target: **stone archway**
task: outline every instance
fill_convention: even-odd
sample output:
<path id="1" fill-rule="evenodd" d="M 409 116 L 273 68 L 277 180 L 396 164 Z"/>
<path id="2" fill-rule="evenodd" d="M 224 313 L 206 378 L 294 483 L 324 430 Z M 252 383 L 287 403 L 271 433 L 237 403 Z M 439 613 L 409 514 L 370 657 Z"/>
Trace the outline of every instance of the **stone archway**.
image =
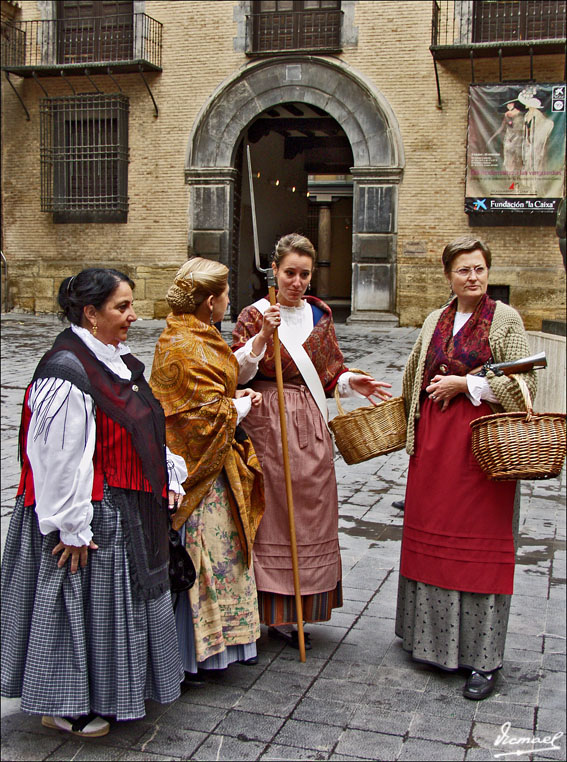
<path id="1" fill-rule="evenodd" d="M 235 156 L 240 138 L 252 120 L 263 111 L 284 102 L 302 102 L 322 108 L 341 125 L 351 145 L 354 162 L 351 172 L 353 179 L 353 221 L 352 236 L 353 268 L 351 320 L 375 320 L 395 311 L 396 287 L 396 267 L 397 191 L 403 175 L 404 159 L 403 145 L 396 118 L 386 99 L 366 78 L 341 61 L 303 56 L 271 58 L 245 66 L 220 85 L 200 111 L 190 136 L 185 166 L 185 180 L 191 187 L 189 214 L 189 250 L 192 254 L 217 258 L 226 264 L 230 261 L 234 184 L 236 176 Z"/>

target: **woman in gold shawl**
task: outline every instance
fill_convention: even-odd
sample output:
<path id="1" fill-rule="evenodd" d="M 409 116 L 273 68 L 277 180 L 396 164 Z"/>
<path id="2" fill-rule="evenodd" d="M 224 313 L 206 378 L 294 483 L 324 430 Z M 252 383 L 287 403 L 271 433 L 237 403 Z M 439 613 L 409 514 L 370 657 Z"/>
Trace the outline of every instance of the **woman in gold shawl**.
<path id="1" fill-rule="evenodd" d="M 180 647 L 186 673 L 195 674 L 200 669 L 222 669 L 235 661 L 256 663 L 256 641 L 260 635 L 256 588 L 252 566 L 252 546 L 264 508 L 264 494 L 261 470 L 250 440 L 238 425 L 253 405 L 261 403 L 261 394 L 250 389 L 237 390 L 238 364 L 229 347 L 213 324 L 221 320 L 228 304 L 228 269 L 220 263 L 196 257 L 182 265 L 166 295 L 172 310 L 156 346 L 150 384 L 166 415 L 167 443 L 171 450 L 185 459 L 189 478 L 183 484 L 186 493 L 173 516 L 173 527 L 180 532 L 197 571 L 197 582 L 190 591 L 180 594 L 175 611 Z"/>

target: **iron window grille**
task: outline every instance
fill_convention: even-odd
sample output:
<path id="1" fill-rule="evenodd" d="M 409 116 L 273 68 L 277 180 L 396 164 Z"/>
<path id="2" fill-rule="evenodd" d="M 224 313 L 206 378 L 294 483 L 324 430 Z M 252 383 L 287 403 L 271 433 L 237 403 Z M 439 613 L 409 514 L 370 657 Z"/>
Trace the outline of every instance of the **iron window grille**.
<path id="1" fill-rule="evenodd" d="M 341 25 L 342 16 L 340 0 L 254 0 L 252 7 L 253 12 L 249 17 L 250 29 L 248 53 L 292 52 L 297 51 L 340 51 Z"/>
<path id="2" fill-rule="evenodd" d="M 318 249 L 318 237 L 319 215 L 319 206 L 314 202 L 309 202 L 308 207 L 307 224 L 306 235 L 313 245 L 316 250 Z"/>
<path id="3" fill-rule="evenodd" d="M 127 185 L 128 175 L 128 125 L 129 99 L 121 94 L 86 94 L 82 95 L 40 99 L 41 211 L 54 213 L 53 222 L 126 222 L 128 207 Z"/>

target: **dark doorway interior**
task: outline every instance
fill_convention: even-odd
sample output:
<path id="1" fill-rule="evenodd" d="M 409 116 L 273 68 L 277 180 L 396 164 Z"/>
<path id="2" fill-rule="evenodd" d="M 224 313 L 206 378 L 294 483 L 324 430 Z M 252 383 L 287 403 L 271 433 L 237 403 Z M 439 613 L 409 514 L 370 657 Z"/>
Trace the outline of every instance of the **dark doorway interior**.
<path id="1" fill-rule="evenodd" d="M 230 313 L 234 319 L 242 308 L 266 292 L 265 278 L 258 276 L 255 270 L 248 172 L 246 153 L 242 148 L 246 141 L 250 144 L 259 244 L 263 267 L 268 267 L 276 241 L 287 232 L 299 232 L 310 238 L 318 251 L 320 261 L 312 292 L 329 302 L 338 313 L 347 315 L 350 310 L 352 246 L 352 184 L 349 173 L 354 161 L 350 144 L 339 123 L 320 108 L 304 103 L 281 103 L 260 113 L 250 124 L 235 157 L 238 176 L 235 198 L 233 233 L 239 237 L 234 240 L 232 260 L 233 282 Z M 320 247 L 320 230 L 331 243 Z"/>

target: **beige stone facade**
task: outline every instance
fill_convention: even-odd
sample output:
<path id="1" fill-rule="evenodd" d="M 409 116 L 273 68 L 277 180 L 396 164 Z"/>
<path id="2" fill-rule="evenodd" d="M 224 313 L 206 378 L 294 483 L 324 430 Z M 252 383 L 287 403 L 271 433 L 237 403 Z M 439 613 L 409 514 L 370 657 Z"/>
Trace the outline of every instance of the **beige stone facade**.
<path id="1" fill-rule="evenodd" d="M 158 116 L 141 75 L 137 72 L 95 73 L 62 77 L 58 71 L 39 80 L 50 97 L 70 95 L 69 81 L 77 93 L 93 92 L 93 82 L 102 92 L 117 92 L 117 84 L 129 100 L 128 214 L 126 223 L 54 223 L 52 213 L 41 211 L 39 101 L 46 96 L 34 77 L 9 76 L 30 117 L 5 79 L 2 84 L 2 248 L 8 264 L 10 305 L 35 312 L 55 312 L 57 287 L 63 278 L 89 265 L 111 266 L 126 271 L 136 282 L 136 307 L 141 317 L 163 317 L 166 312 L 165 293 L 177 268 L 192 252 L 201 253 L 195 243 L 197 221 L 194 204 L 200 187 L 191 174 L 197 148 L 193 138 L 200 125 L 215 128 L 209 117 L 230 81 L 243 87 L 252 81 L 247 73 L 277 59 L 277 66 L 306 80 L 309 68 L 327 61 L 334 77 L 348 76 L 377 103 L 391 137 L 388 177 L 377 180 L 393 188 L 395 218 L 388 236 L 388 276 L 392 295 L 387 312 L 397 315 L 400 325 L 416 325 L 449 295 L 439 260 L 444 244 L 467 231 L 486 239 L 493 251 L 491 282 L 509 287 L 510 303 L 520 311 L 528 329 L 539 330 L 544 319 L 565 319 L 565 273 L 554 227 L 517 224 L 501 227 L 469 227 L 464 198 L 468 90 L 472 72 L 468 59 L 439 61 L 440 109 L 431 50 L 431 1 L 364 1 L 341 4 L 350 29 L 340 52 L 324 55 L 298 53 L 292 64 L 277 55 L 252 58 L 246 55 L 246 14 L 251 10 L 248 2 L 135 2 L 135 7 L 163 24 L 162 71 L 143 73 L 159 110 Z M 250 263 L 251 241 L 245 181 L 238 174 L 228 180 L 230 214 L 218 229 L 201 224 L 201 242 L 225 239 L 209 255 L 226 259 L 233 248 L 232 203 L 235 190 L 243 195 L 237 256 Z M 46 18 L 55 2 L 9 2 L 2 0 L 2 15 L 21 21 Z M 564 54 L 533 56 L 534 79 L 543 82 L 561 82 L 564 75 Z M 530 55 L 504 57 L 504 79 L 530 80 Z M 496 57 L 475 60 L 475 81 L 497 82 L 500 63 Z M 259 191 L 262 223 L 279 209 L 280 202 Z M 338 284 L 351 269 L 341 257 L 330 297 L 343 297 Z M 350 221 L 343 200 L 337 208 L 341 221 L 341 251 Z M 291 83 L 285 102 L 312 98 L 298 86 L 292 99 Z M 234 165 L 238 139 L 227 151 Z M 245 299 L 247 291 L 240 282 L 239 299 Z M 234 120 L 238 115 L 239 102 L 234 100 Z M 306 201 L 296 214 L 307 214 Z"/>

